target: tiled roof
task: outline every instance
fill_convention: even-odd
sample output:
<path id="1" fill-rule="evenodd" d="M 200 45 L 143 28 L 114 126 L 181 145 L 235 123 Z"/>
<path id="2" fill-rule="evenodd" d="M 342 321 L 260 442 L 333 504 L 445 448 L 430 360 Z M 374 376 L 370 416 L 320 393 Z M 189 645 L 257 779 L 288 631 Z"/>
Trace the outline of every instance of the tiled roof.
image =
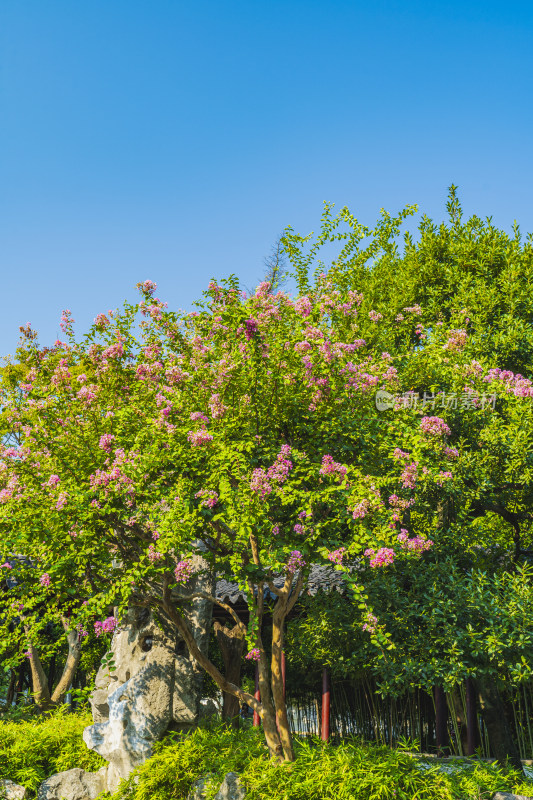
<path id="1" fill-rule="evenodd" d="M 327 592 L 335 590 L 343 594 L 346 590 L 346 582 L 342 572 L 335 569 L 333 565 L 313 565 L 304 592 L 313 596 L 322 590 Z M 246 592 L 235 583 L 221 578 L 216 585 L 216 595 L 217 599 L 231 604 L 235 604 L 240 601 L 246 601 Z M 273 578 L 274 586 L 281 588 L 284 582 L 284 576 L 280 575 Z M 265 586 L 265 596 L 275 599 L 274 594 Z"/>

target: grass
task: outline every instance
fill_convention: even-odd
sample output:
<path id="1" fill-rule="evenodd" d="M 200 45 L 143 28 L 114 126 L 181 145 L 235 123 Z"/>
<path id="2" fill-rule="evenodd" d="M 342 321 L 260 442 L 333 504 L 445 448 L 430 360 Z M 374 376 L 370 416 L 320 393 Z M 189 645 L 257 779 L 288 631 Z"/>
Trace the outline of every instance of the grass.
<path id="1" fill-rule="evenodd" d="M 106 763 L 101 757 L 87 748 L 82 738 L 83 729 L 93 722 L 89 714 L 77 715 L 60 710 L 47 717 L 36 717 L 29 720 L 13 721 L 0 721 L 0 778 L 9 779 L 28 788 L 33 796 L 40 783 L 48 777 L 56 773 L 77 767 L 90 771 L 96 771 Z"/>
<path id="2" fill-rule="evenodd" d="M 533 796 L 533 784 L 518 773 L 484 762 L 463 765 L 453 774 L 441 773 L 436 765 L 420 770 L 420 763 L 401 747 L 394 750 L 349 739 L 338 745 L 325 744 L 315 740 L 296 740 L 297 759 L 294 763 L 278 765 L 269 760 L 261 731 L 256 729 L 228 730 L 216 722 L 187 734 L 171 734 L 156 745 L 154 755 L 111 795 L 105 795 L 110 800 L 185 800 L 196 779 L 209 775 L 206 790 L 207 800 L 212 800 L 225 774 L 231 771 L 239 774 L 247 791 L 247 800 L 488 800 L 496 789 Z M 83 728 L 92 722 L 89 715 L 75 715 L 58 712 L 49 717 L 17 722 L 0 721 L 0 777 L 10 779 L 27 787 L 32 798 L 40 782 L 54 773 L 77 767 L 96 772 L 105 762 L 100 757 L 87 749 L 82 739 Z"/>

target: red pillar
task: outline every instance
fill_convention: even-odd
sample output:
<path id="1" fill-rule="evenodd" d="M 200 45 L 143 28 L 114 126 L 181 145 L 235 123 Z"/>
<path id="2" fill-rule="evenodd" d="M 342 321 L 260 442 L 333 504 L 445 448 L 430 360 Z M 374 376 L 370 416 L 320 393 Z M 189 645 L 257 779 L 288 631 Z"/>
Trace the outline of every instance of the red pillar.
<path id="1" fill-rule="evenodd" d="M 477 719 L 476 718 L 476 702 L 474 686 L 471 678 L 467 678 L 465 682 L 466 715 L 467 719 L 467 756 L 473 756 L 475 752 L 476 732 Z"/>
<path id="2" fill-rule="evenodd" d="M 259 668 L 256 664 L 255 675 L 255 699 L 259 702 L 261 698 L 259 687 Z M 260 727 L 260 717 L 258 713 L 254 709 L 253 720 L 253 727 Z"/>
<path id="3" fill-rule="evenodd" d="M 328 671 L 324 667 L 322 677 L 322 709 L 321 732 L 321 739 L 328 742 L 330 733 L 330 684 Z"/>

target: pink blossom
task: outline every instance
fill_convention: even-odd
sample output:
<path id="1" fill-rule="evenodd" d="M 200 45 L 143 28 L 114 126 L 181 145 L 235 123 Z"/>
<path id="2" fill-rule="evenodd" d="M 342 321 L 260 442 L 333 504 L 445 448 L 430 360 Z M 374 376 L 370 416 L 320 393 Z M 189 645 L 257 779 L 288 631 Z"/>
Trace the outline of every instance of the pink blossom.
<path id="1" fill-rule="evenodd" d="M 312 304 L 310 298 L 307 296 L 302 296 L 295 301 L 294 306 L 295 311 L 302 316 L 306 317 L 310 315 L 312 311 Z"/>
<path id="2" fill-rule="evenodd" d="M 249 651 L 245 657 L 246 660 L 257 661 L 261 660 L 260 659 L 260 649 L 258 648 L 253 648 L 253 649 Z"/>
<path id="3" fill-rule="evenodd" d="M 55 507 L 55 509 L 59 511 L 63 509 L 67 503 L 68 498 L 68 494 L 65 492 L 61 492 L 58 498 Z"/>
<path id="4" fill-rule="evenodd" d="M 410 454 L 404 451 L 403 451 L 399 448 L 395 448 L 393 452 L 393 457 L 396 459 L 401 460 L 405 460 L 410 458 Z"/>
<path id="5" fill-rule="evenodd" d="M 424 539 L 418 536 L 413 538 L 402 538 L 398 537 L 401 547 L 409 552 L 419 555 L 423 552 L 429 550 L 433 545 L 433 541 L 428 539 Z"/>
<path id="6" fill-rule="evenodd" d="M 85 401 L 88 405 L 92 403 L 96 396 L 97 386 L 93 385 L 88 386 L 84 386 L 76 393 L 76 397 L 80 400 Z"/>
<path id="7" fill-rule="evenodd" d="M 113 617 L 109 617 L 104 620 L 95 622 L 94 625 L 95 634 L 98 638 L 102 633 L 112 633 L 115 629 L 117 625 L 117 620 Z"/>
<path id="8" fill-rule="evenodd" d="M 196 447 L 208 444 L 213 441 L 213 437 L 206 429 L 202 429 L 198 431 L 189 431 L 187 434 L 187 439 L 192 446 Z"/>
<path id="9" fill-rule="evenodd" d="M 175 580 L 178 583 L 186 584 L 193 574 L 194 572 L 193 564 L 189 561 L 185 560 L 181 560 L 177 565 L 174 571 Z"/>
<path id="10" fill-rule="evenodd" d="M 370 507 L 370 502 L 368 499 L 364 499 L 358 503 L 354 508 L 352 514 L 353 519 L 362 519 L 369 513 Z"/>
<path id="11" fill-rule="evenodd" d="M 200 505 L 212 509 L 217 504 L 219 497 L 216 491 L 202 489 L 195 494 L 195 498 L 201 498 Z"/>
<path id="12" fill-rule="evenodd" d="M 414 462 L 412 463 L 406 464 L 401 474 L 400 479 L 404 488 L 415 488 L 416 484 L 417 476 L 417 470 L 418 464 Z"/>
<path id="13" fill-rule="evenodd" d="M 380 547 L 376 553 L 373 549 L 366 549 L 364 555 L 370 558 L 370 567 L 375 568 L 392 564 L 394 560 L 394 551 L 390 548 Z"/>
<path id="14" fill-rule="evenodd" d="M 204 414 L 202 412 L 198 411 L 199 412 L 192 412 L 190 415 L 190 419 L 193 421 L 197 421 L 199 420 L 205 422 L 209 422 L 209 417 L 208 417 Z"/>
<path id="15" fill-rule="evenodd" d="M 9 569 L 13 569 L 12 565 L 8 562 L 6 560 L 6 562 L 0 565 L 0 569 L 3 568 Z"/>
<path id="16" fill-rule="evenodd" d="M 272 527 L 272 531 L 271 531 L 273 535 L 279 535 L 280 531 L 280 527 L 279 524 L 277 524 Z"/>
<path id="17" fill-rule="evenodd" d="M 45 485 L 51 488 L 52 488 L 54 487 L 60 483 L 60 479 L 58 475 L 52 474 L 54 475 L 51 475 L 48 481 Z"/>
<path id="18" fill-rule="evenodd" d="M 451 431 L 449 427 L 442 418 L 434 416 L 424 417 L 421 419 L 420 426 L 423 432 L 428 435 L 433 436 L 449 435 Z"/>
<path id="19" fill-rule="evenodd" d="M 379 320 L 383 319 L 383 315 L 381 313 L 374 310 L 371 310 L 368 315 L 371 321 L 376 322 L 381 321 Z"/>
<path id="20" fill-rule="evenodd" d="M 51 579 L 48 573 L 44 573 L 44 574 L 40 576 L 39 580 L 40 584 L 44 587 L 49 587 L 51 582 Z"/>
<path id="21" fill-rule="evenodd" d="M 249 341 L 254 337 L 258 330 L 258 322 L 253 318 L 245 320 L 245 338 Z"/>
<path id="22" fill-rule="evenodd" d="M 72 333 L 72 326 L 75 321 L 72 317 L 72 313 L 69 309 L 65 309 L 62 313 L 60 324 L 61 329 L 65 333 Z"/>
<path id="23" fill-rule="evenodd" d="M 444 449 L 444 453 L 448 458 L 453 459 L 457 459 L 459 456 L 459 452 L 457 448 L 451 447 L 446 446 Z"/>
<path id="24" fill-rule="evenodd" d="M 295 550 L 291 552 L 289 559 L 287 563 L 287 571 L 293 573 L 298 570 L 302 569 L 306 566 L 306 562 L 303 557 L 300 551 Z"/>
<path id="25" fill-rule="evenodd" d="M 444 483 L 445 482 L 449 480 L 453 479 L 453 474 L 449 471 L 441 471 L 436 477 L 436 481 L 438 485 L 442 487 Z"/>
<path id="26" fill-rule="evenodd" d="M 273 488 L 264 469 L 262 468 L 257 468 L 253 470 L 250 486 L 252 491 L 264 497 L 268 495 L 272 492 Z"/>
<path id="27" fill-rule="evenodd" d="M 375 633 L 378 622 L 377 617 L 373 614 L 369 612 L 364 619 L 366 620 L 361 629 L 370 633 L 371 634 Z"/>
<path id="28" fill-rule="evenodd" d="M 336 564 L 342 564 L 343 559 L 347 552 L 345 547 L 341 547 L 336 550 L 329 552 L 327 555 L 328 560 Z"/>
<path id="29" fill-rule="evenodd" d="M 209 406 L 211 414 L 214 419 L 221 419 L 227 411 L 227 407 L 222 402 L 219 394 L 212 394 L 209 401 Z"/>
<path id="30" fill-rule="evenodd" d="M 293 528 L 293 531 L 297 534 L 302 535 L 305 533 L 305 529 L 303 525 L 300 523 L 296 523 Z"/>
<path id="31" fill-rule="evenodd" d="M 150 280 L 145 280 L 141 285 L 140 283 L 140 287 L 146 294 L 150 295 L 153 295 L 157 287 L 156 283 Z"/>
<path id="32" fill-rule="evenodd" d="M 467 331 L 464 329 L 452 329 L 447 332 L 448 340 L 443 347 L 444 350 L 455 351 L 462 349 L 466 343 L 467 339 Z"/>
<path id="33" fill-rule="evenodd" d="M 111 453 L 113 445 L 115 441 L 115 436 L 111 434 L 105 434 L 100 437 L 99 443 L 99 447 L 108 453 Z"/>
<path id="34" fill-rule="evenodd" d="M 164 556 L 161 552 L 156 550 L 155 546 L 152 544 L 150 544 L 147 552 L 148 558 L 151 563 L 154 563 L 160 560 Z"/>
<path id="35" fill-rule="evenodd" d="M 335 462 L 331 455 L 327 454 L 322 457 L 322 464 L 319 471 L 322 476 L 331 475 L 338 475 L 342 477 L 346 475 L 347 471 L 347 467 L 337 462 Z"/>
<path id="36" fill-rule="evenodd" d="M 99 313 L 96 317 L 94 321 L 95 325 L 100 328 L 104 328 L 105 327 L 109 324 L 109 320 L 107 316 L 103 313 Z"/>

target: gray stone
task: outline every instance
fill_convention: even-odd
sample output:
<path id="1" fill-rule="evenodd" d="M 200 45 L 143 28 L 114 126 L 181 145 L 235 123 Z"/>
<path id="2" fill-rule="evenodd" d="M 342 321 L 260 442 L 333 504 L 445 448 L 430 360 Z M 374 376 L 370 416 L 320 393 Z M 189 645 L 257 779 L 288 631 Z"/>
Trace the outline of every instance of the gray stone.
<path id="1" fill-rule="evenodd" d="M 0 779 L 0 797 L 4 800 L 23 800 L 26 796 L 26 788 L 7 779 Z"/>
<path id="2" fill-rule="evenodd" d="M 213 800 L 245 800 L 246 794 L 244 787 L 240 783 L 239 777 L 236 773 L 230 772 L 225 775 L 223 782 Z M 205 800 L 206 794 L 205 795 L 206 784 L 210 781 L 210 776 L 208 775 L 196 781 L 188 795 L 187 800 Z"/>
<path id="3" fill-rule="evenodd" d="M 106 778 L 107 767 L 104 767 L 96 773 L 87 772 L 82 769 L 77 768 L 56 774 L 44 781 L 38 789 L 37 800 L 94 800 L 101 793 L 107 789 Z"/>
<path id="4" fill-rule="evenodd" d="M 501 792 L 498 791 L 492 795 L 492 800 L 533 800 L 533 798 L 520 795 L 516 795 L 511 793 Z"/>
<path id="5" fill-rule="evenodd" d="M 240 783 L 239 777 L 236 773 L 230 772 L 225 775 L 224 780 L 221 785 L 218 792 L 215 796 L 214 800 L 244 800 L 246 793 L 244 788 Z"/>
<path id="6" fill-rule="evenodd" d="M 189 657 L 187 649 L 174 628 L 170 626 L 162 627 L 156 624 L 148 610 L 140 608 L 130 608 L 125 618 L 115 631 L 111 645 L 113 668 L 101 667 L 96 676 L 95 689 L 90 699 L 94 724 L 84 730 L 83 738 L 86 744 L 110 762 L 107 774 L 108 791 L 115 791 L 120 781 L 151 756 L 153 743 L 160 739 L 170 726 L 177 730 L 189 729 L 197 724 L 200 714 L 201 682 L 196 664 Z M 195 601 L 187 611 L 188 621 L 202 650 L 207 648 L 212 605 L 204 600 Z M 203 589 L 210 589 L 200 583 L 207 579 L 200 576 L 197 580 Z"/>

